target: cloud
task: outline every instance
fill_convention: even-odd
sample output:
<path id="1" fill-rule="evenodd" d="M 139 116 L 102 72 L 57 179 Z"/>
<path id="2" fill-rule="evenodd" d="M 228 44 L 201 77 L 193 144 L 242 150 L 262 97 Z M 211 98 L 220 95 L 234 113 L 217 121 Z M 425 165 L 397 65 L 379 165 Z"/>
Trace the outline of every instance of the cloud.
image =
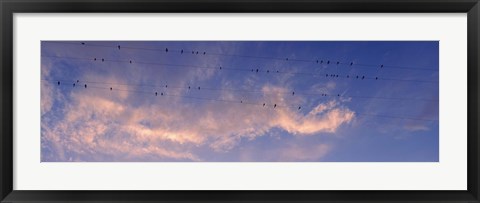
<path id="1" fill-rule="evenodd" d="M 292 84 L 288 82 L 292 75 L 283 75 L 277 79 L 280 83 L 275 83 L 273 79 L 259 84 L 258 78 L 249 76 L 239 84 L 220 84 L 227 89 L 250 88 L 254 85 L 262 91 L 253 94 L 241 93 L 231 91 L 222 91 L 215 94 L 207 91 L 190 92 L 174 88 L 209 80 L 220 81 L 233 81 L 227 77 L 219 80 L 216 70 L 196 69 L 169 74 L 159 67 L 142 66 L 137 64 L 129 65 L 110 65 L 106 64 L 90 65 L 68 64 L 63 68 L 78 69 L 79 73 L 75 77 L 82 82 L 88 83 L 88 88 L 58 88 L 54 85 L 42 85 L 42 115 L 49 110 L 55 113 L 42 117 L 42 161 L 200 161 L 208 158 L 194 153 L 200 150 L 212 151 L 216 153 L 229 152 L 243 140 L 251 141 L 263 136 L 271 135 L 273 131 L 279 130 L 294 136 L 321 136 L 325 134 L 334 134 L 342 125 L 351 123 L 356 114 L 336 100 L 313 101 L 300 95 L 293 97 L 289 93 L 293 91 Z M 315 160 L 325 155 L 331 147 L 321 143 L 305 149 L 293 145 L 276 152 L 281 160 Z M 220 59 L 199 58 L 194 65 L 211 67 L 223 63 Z M 335 88 L 335 82 L 314 86 L 315 91 L 329 91 Z M 42 66 L 42 78 L 47 78 L 53 75 L 46 67 Z M 153 91 L 164 91 L 173 96 L 154 96 Z M 188 97 L 213 98 L 219 100 L 195 100 Z M 307 104 L 314 104 L 312 108 L 305 106 L 299 112 L 298 105 Z M 166 77 L 170 88 L 163 88 Z M 221 99 L 229 101 L 246 101 L 244 103 L 225 102 Z M 121 85 L 131 83 L 140 84 L 139 86 Z M 154 81 L 150 86 L 140 86 L 149 82 Z M 266 106 L 258 105 L 259 101 L 266 102 Z M 143 71 L 121 71 L 132 69 Z M 200 57 L 191 55 L 181 57 Z"/>

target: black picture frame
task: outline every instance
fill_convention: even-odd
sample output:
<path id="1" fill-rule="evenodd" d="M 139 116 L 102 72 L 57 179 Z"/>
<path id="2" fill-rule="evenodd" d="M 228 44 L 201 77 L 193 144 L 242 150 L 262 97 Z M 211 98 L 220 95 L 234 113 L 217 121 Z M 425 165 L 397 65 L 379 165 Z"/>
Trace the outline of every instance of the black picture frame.
<path id="1" fill-rule="evenodd" d="M 153 202 L 310 202 L 370 202 L 374 201 L 391 202 L 439 202 L 443 201 L 460 202 L 480 202 L 479 149 L 480 144 L 478 127 L 479 103 L 478 99 L 479 65 L 479 16 L 480 8 L 478 0 L 420 0 L 416 1 L 408 0 L 335 0 L 232 0 L 228 1 L 216 0 L 89 0 L 82 1 L 49 0 L 0 0 L 1 20 L 1 53 L 0 57 L 1 65 L 1 90 L 0 157 L 0 199 L 4 202 Z M 139 13 L 147 12 L 186 13 L 210 12 L 215 13 L 224 12 L 253 13 L 257 12 L 276 13 L 314 13 L 318 12 L 339 13 L 411 13 L 415 12 L 426 13 L 467 13 L 468 23 L 468 158 L 468 189 L 464 191 L 35 191 L 13 190 L 13 108 L 15 104 L 13 100 L 13 13 L 115 13 L 117 12 Z"/>

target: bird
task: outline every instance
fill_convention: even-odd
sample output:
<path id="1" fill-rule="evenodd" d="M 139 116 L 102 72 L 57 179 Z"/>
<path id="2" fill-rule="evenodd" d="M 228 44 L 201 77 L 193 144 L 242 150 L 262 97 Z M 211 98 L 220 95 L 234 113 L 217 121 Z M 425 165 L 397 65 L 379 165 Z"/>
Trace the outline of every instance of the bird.
<path id="1" fill-rule="evenodd" d="M 200 90 L 201 89 L 199 85 L 198 90 Z"/>
<path id="2" fill-rule="evenodd" d="M 347 78 L 349 78 L 349 75 L 347 75 Z"/>
<path id="3" fill-rule="evenodd" d="M 383 68 L 385 66 L 383 64 L 379 67 Z"/>
<path id="4" fill-rule="evenodd" d="M 188 90 L 189 89 L 192 87 L 188 86 Z"/>
<path id="5" fill-rule="evenodd" d="M 221 70 L 222 68 L 220 65 L 219 69 Z"/>
<path id="6" fill-rule="evenodd" d="M 183 52 L 183 48 L 181 51 L 181 54 L 183 54 L 184 50 Z"/>
<path id="7" fill-rule="evenodd" d="M 79 80 L 77 80 L 77 83 L 79 83 Z"/>
<path id="8" fill-rule="evenodd" d="M 94 62 L 95 61 L 98 59 L 94 58 Z"/>
<path id="9" fill-rule="evenodd" d="M 104 59 L 102 57 L 102 62 L 104 62 Z"/>
<path id="10" fill-rule="evenodd" d="M 316 63 L 319 63 L 319 60 L 316 60 Z"/>
<path id="11" fill-rule="evenodd" d="M 254 69 L 251 69 L 251 72 L 254 72 Z"/>
<path id="12" fill-rule="evenodd" d="M 288 58 L 286 58 L 286 61 L 288 61 Z"/>
<path id="13" fill-rule="evenodd" d="M 326 74 L 326 77 L 328 77 L 328 74 Z"/>
<path id="14" fill-rule="evenodd" d="M 159 95 L 157 94 L 159 93 L 155 92 L 155 96 Z"/>
<path id="15" fill-rule="evenodd" d="M 166 48 L 165 51 L 168 52 L 168 48 Z"/>
<path id="16" fill-rule="evenodd" d="M 110 91 L 112 91 L 112 89 L 114 88 L 110 87 Z"/>
<path id="17" fill-rule="evenodd" d="M 60 85 L 60 81 L 58 81 L 57 84 Z"/>
<path id="18" fill-rule="evenodd" d="M 339 63 L 338 60 L 336 64 L 339 65 L 340 61 Z"/>
<path id="19" fill-rule="evenodd" d="M 274 104 L 274 108 L 276 108 L 276 106 L 278 105 Z"/>
<path id="20" fill-rule="evenodd" d="M 165 85 L 165 88 L 168 88 L 168 85 Z"/>
<path id="21" fill-rule="evenodd" d="M 194 51 L 192 51 L 192 54 L 194 54 Z"/>
<path id="22" fill-rule="evenodd" d="M 327 61 L 327 64 L 331 63 L 329 62 L 331 61 Z"/>
<path id="23" fill-rule="evenodd" d="M 85 84 L 84 87 L 87 88 L 87 84 Z"/>
<path id="24" fill-rule="evenodd" d="M 165 95 L 163 94 L 165 93 L 161 93 L 161 96 Z"/>
<path id="25" fill-rule="evenodd" d="M 351 62 L 350 65 L 351 67 L 353 64 L 353 62 Z"/>
<path id="26" fill-rule="evenodd" d="M 85 43 L 83 42 L 80 44 L 85 45 Z"/>
<path id="27" fill-rule="evenodd" d="M 365 76 L 362 76 L 362 80 L 365 79 Z"/>
<path id="28" fill-rule="evenodd" d="M 356 78 L 358 79 L 359 77 L 357 74 Z"/>
<path id="29" fill-rule="evenodd" d="M 378 80 L 378 77 L 377 77 L 374 79 Z"/>
<path id="30" fill-rule="evenodd" d="M 205 53 L 207 52 L 203 52 L 203 55 L 207 54 Z"/>
<path id="31" fill-rule="evenodd" d="M 259 69 L 256 69 L 257 74 L 259 71 Z"/>
<path id="32" fill-rule="evenodd" d="M 340 94 L 337 94 L 338 97 L 340 97 Z"/>
<path id="33" fill-rule="evenodd" d="M 323 60 L 322 59 L 320 63 L 323 64 Z"/>
<path id="34" fill-rule="evenodd" d="M 278 69 L 276 72 L 279 73 Z"/>
<path id="35" fill-rule="evenodd" d="M 296 94 L 294 93 L 296 92 L 292 92 L 292 95 Z"/>
<path id="36" fill-rule="evenodd" d="M 301 106 L 299 106 L 298 109 L 299 111 L 301 108 Z"/>
<path id="37" fill-rule="evenodd" d="M 197 54 L 200 52 L 196 51 L 196 55 Z"/>
<path id="38" fill-rule="evenodd" d="M 130 59 L 129 63 L 131 64 L 132 62 Z"/>
<path id="39" fill-rule="evenodd" d="M 243 103 L 242 99 L 241 102 L 242 103 Z"/>
<path id="40" fill-rule="evenodd" d="M 336 75 L 336 77 L 339 77 L 339 75 Z"/>
<path id="41" fill-rule="evenodd" d="M 265 72 L 269 73 L 269 70 L 268 70 Z"/>
<path id="42" fill-rule="evenodd" d="M 264 106 L 267 104 L 263 103 L 263 107 Z"/>
<path id="43" fill-rule="evenodd" d="M 75 87 L 75 83 L 73 83 L 73 87 Z"/>
<path id="44" fill-rule="evenodd" d="M 119 50 L 121 49 L 120 45 L 117 46 Z"/>

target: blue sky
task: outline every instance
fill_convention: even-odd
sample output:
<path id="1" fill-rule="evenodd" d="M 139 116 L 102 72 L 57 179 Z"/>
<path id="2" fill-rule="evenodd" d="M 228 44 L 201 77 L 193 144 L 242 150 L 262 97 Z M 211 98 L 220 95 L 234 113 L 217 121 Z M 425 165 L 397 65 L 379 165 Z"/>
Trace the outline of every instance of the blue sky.
<path id="1" fill-rule="evenodd" d="M 70 161 L 121 162 L 203 161 L 224 162 L 306 162 L 435 162 L 439 160 L 438 101 L 438 55 L 439 43 L 434 41 L 197 41 L 43 41 L 41 48 L 41 112 L 41 162 L 66 162 Z"/>

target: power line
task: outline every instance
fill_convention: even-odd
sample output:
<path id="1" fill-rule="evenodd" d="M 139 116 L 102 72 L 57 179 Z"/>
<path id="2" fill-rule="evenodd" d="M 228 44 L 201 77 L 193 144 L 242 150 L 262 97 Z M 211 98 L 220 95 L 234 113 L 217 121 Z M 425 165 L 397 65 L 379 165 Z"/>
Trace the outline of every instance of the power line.
<path id="1" fill-rule="evenodd" d="M 52 79 L 41 79 L 45 81 L 73 83 L 74 84 L 77 82 L 97 84 L 103 84 L 107 85 L 139 87 L 147 87 L 169 89 L 183 89 L 188 90 L 201 88 L 199 89 L 204 90 L 210 91 L 229 92 L 235 92 L 258 93 L 265 94 L 265 92 L 261 90 L 243 89 L 231 89 L 206 87 L 197 85 L 179 86 L 172 86 L 165 83 L 165 85 L 144 84 L 126 83 L 118 83 L 102 82 L 85 80 L 78 80 Z M 422 101 L 427 102 L 438 101 L 438 99 L 409 98 L 387 97 L 364 96 L 352 95 L 346 95 L 338 93 L 314 93 L 302 91 L 297 91 L 294 90 L 290 91 L 279 91 L 266 94 L 271 94 L 296 95 L 317 96 L 328 97 L 347 98 L 370 99 L 386 100 L 415 101 Z"/>
<path id="2" fill-rule="evenodd" d="M 190 53 L 196 55 L 210 55 L 223 56 L 234 57 L 249 58 L 262 59 L 282 61 L 291 61 L 312 63 L 321 64 L 330 64 L 331 61 L 332 64 L 353 66 L 361 68 L 372 68 L 376 69 L 380 68 L 391 69 L 400 69 L 420 71 L 431 71 L 438 72 L 438 69 L 420 67 L 402 66 L 389 65 L 379 64 L 368 64 L 349 62 L 342 62 L 334 60 L 318 59 L 311 60 L 307 59 L 298 59 L 286 57 L 281 58 L 279 57 L 257 56 L 249 55 L 232 54 L 224 53 L 217 53 L 204 51 L 184 49 L 169 49 L 167 48 L 163 49 L 149 48 L 135 47 L 123 46 L 117 45 L 117 46 L 94 44 L 82 42 L 80 43 L 70 42 L 48 41 L 50 43 L 57 43 L 62 44 L 77 45 L 97 47 L 113 48 L 118 50 L 125 49 L 139 50 L 161 52 L 166 52 L 164 53 L 174 52 L 182 54 Z"/>
<path id="3" fill-rule="evenodd" d="M 112 62 L 119 63 L 136 64 L 149 65 L 160 66 L 163 68 L 174 67 L 178 68 L 170 68 L 176 70 L 179 68 L 190 69 L 212 69 L 220 71 L 226 70 L 227 71 L 233 71 L 248 72 L 256 74 L 258 73 L 275 74 L 281 74 L 298 75 L 320 77 L 324 77 L 330 79 L 334 78 L 337 79 L 367 80 L 371 80 L 378 81 L 382 80 L 389 81 L 408 82 L 427 83 L 438 84 L 438 81 L 415 80 L 407 79 L 388 78 L 380 77 L 369 77 L 364 75 L 352 74 L 340 75 L 342 74 L 329 74 L 327 73 L 321 74 L 309 72 L 288 72 L 280 71 L 276 69 L 271 69 L 253 68 L 249 69 L 241 68 L 237 68 L 218 66 L 214 67 L 210 66 L 200 66 L 192 65 L 176 64 L 164 63 L 146 62 L 131 60 L 116 60 L 108 59 L 100 57 L 86 58 L 77 57 L 59 56 L 43 56 L 41 57 L 66 59 L 81 60 L 91 61 L 103 63 L 104 62 Z"/>
<path id="4" fill-rule="evenodd" d="M 299 105 L 281 105 L 274 102 L 252 102 L 244 100 L 231 100 L 208 98 L 202 97 L 198 97 L 182 95 L 171 94 L 166 92 L 150 91 L 144 91 L 123 89 L 119 88 L 107 87 L 103 87 L 91 85 L 85 82 L 80 83 L 80 81 L 75 82 L 77 83 L 72 83 L 72 88 L 81 88 L 83 83 L 84 89 L 93 88 L 112 92 L 115 91 L 121 91 L 151 95 L 157 97 L 163 97 L 161 96 L 170 97 L 175 97 L 188 99 L 209 101 L 230 103 L 250 105 L 261 107 L 277 109 L 285 108 L 290 109 L 301 110 L 303 106 Z M 354 114 L 365 116 L 381 117 L 388 118 L 408 120 L 433 121 L 437 121 L 439 120 L 431 119 L 417 118 L 400 116 L 386 115 L 369 114 L 365 113 L 354 112 Z M 57 81 L 58 86 L 62 85 L 61 81 Z M 74 85 L 79 84 L 81 85 Z"/>

